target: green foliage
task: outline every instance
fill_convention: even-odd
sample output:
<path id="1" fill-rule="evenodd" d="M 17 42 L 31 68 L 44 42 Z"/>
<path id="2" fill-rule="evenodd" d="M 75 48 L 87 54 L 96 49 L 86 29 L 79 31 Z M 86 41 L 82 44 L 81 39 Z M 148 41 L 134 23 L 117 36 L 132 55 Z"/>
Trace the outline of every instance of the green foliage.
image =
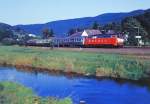
<path id="1" fill-rule="evenodd" d="M 92 26 L 92 29 L 100 29 L 100 24 L 95 21 Z"/>
<path id="2" fill-rule="evenodd" d="M 107 31 L 110 30 L 114 30 L 116 32 L 121 32 L 122 30 L 121 24 L 119 23 L 112 22 L 112 23 L 107 24 L 103 26 L 103 29 Z"/>
<path id="3" fill-rule="evenodd" d="M 68 98 L 67 98 L 63 100 L 59 100 L 55 98 L 42 98 L 35 95 L 32 91 L 32 90 L 29 89 L 21 85 L 15 83 L 9 82 L 1 82 L 0 85 L 0 104 L 72 104 L 72 101 Z"/>
<path id="4" fill-rule="evenodd" d="M 68 36 L 72 35 L 72 34 L 76 33 L 76 29 L 73 29 L 73 28 L 68 31 Z"/>
<path id="5" fill-rule="evenodd" d="M 14 45 L 16 42 L 14 39 L 10 38 L 5 38 L 0 42 L 4 45 Z"/>
<path id="6" fill-rule="evenodd" d="M 145 43 L 146 39 L 145 37 L 148 35 L 146 34 L 148 34 L 146 30 L 145 32 L 145 30 L 137 19 L 133 17 L 129 17 L 125 19 L 122 21 L 122 28 L 124 31 L 129 33 L 128 39 L 128 43 L 131 45 L 137 45 L 138 44 L 138 40 L 134 37 L 139 35 L 142 36 L 142 39 Z"/>
<path id="7" fill-rule="evenodd" d="M 80 28 L 73 28 L 68 31 L 68 36 L 69 36 L 77 32 L 80 32 L 84 30 Z"/>
<path id="8" fill-rule="evenodd" d="M 150 10 L 148 10 L 143 14 L 135 17 L 141 24 L 144 29 L 146 30 L 147 34 L 143 37 L 145 41 L 150 42 Z"/>
<path id="9" fill-rule="evenodd" d="M 44 29 L 43 28 L 42 35 L 43 33 L 43 38 L 49 38 L 54 36 L 54 33 L 52 29 L 49 30 L 48 28 Z"/>
<path id="10" fill-rule="evenodd" d="M 10 30 L 6 30 L 8 29 L 4 30 L 6 29 L 0 29 L 0 41 L 5 38 L 10 38 L 12 35 L 12 31 Z"/>

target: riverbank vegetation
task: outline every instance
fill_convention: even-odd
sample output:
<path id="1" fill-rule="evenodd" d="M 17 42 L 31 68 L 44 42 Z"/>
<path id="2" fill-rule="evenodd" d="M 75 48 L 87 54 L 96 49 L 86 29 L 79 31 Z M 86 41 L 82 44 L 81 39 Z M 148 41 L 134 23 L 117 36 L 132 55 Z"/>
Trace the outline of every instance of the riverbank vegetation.
<path id="1" fill-rule="evenodd" d="M 71 100 L 69 98 L 63 99 L 65 100 L 60 100 L 52 98 L 43 98 L 39 97 L 32 92 L 33 91 L 21 85 L 15 83 L 9 82 L 0 82 L 0 104 L 72 104 Z"/>
<path id="2" fill-rule="evenodd" d="M 17 66 L 21 66 L 21 68 L 30 67 L 34 69 L 34 70 L 38 70 L 42 71 L 46 69 L 50 71 L 59 71 L 65 73 L 73 73 L 90 76 L 107 77 L 123 78 L 128 79 L 137 80 L 141 78 L 148 77 L 148 73 L 150 72 L 150 59 L 143 59 L 136 57 L 131 57 L 131 55 L 111 54 L 102 53 L 90 52 L 69 51 L 55 50 L 46 49 L 38 48 L 33 48 L 14 46 L 0 46 L 0 64 L 3 65 Z"/>

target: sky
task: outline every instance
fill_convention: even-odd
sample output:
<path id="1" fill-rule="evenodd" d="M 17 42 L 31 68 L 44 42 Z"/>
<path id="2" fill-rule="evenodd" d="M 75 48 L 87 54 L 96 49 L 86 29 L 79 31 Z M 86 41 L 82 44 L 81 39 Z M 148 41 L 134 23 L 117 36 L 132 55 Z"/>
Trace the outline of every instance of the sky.
<path id="1" fill-rule="evenodd" d="M 99 15 L 105 13 L 127 12 L 134 10 L 141 9 L 146 9 L 150 8 L 150 0 L 0 0 L 0 22 L 6 23 L 11 25 L 26 24 L 35 24 L 44 23 L 52 21 L 60 20 L 77 18 L 84 17 L 91 17 Z"/>

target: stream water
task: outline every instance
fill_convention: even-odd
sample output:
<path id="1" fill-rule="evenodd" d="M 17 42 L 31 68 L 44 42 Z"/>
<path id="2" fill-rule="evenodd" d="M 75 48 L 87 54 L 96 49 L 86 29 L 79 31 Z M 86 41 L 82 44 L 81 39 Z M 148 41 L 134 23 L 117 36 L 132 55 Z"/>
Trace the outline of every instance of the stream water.
<path id="1" fill-rule="evenodd" d="M 55 97 L 62 98 L 69 97 L 73 100 L 74 104 L 79 104 L 79 101 L 83 100 L 84 101 L 88 104 L 150 104 L 150 87 L 148 83 L 150 83 L 150 80 L 146 82 L 141 82 L 134 83 L 136 82 L 118 80 L 118 81 L 111 79 L 101 79 L 87 78 L 75 77 L 77 78 L 70 77 L 66 77 L 62 75 L 52 75 L 44 73 L 33 73 L 21 71 L 16 70 L 15 68 L 7 67 L 0 67 L 0 81 L 9 81 L 16 82 L 22 84 L 27 87 L 31 88 L 37 95 L 44 97 L 50 96 Z"/>

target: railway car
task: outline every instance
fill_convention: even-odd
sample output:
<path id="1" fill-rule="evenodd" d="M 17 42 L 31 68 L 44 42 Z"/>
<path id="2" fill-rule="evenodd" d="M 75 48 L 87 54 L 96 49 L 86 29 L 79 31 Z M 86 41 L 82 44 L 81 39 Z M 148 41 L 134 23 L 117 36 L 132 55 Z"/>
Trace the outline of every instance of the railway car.
<path id="1" fill-rule="evenodd" d="M 86 47 L 123 47 L 124 39 L 120 38 L 116 35 L 112 35 L 105 34 L 101 35 L 98 35 L 90 37 L 85 38 L 83 42 L 83 45 Z"/>

